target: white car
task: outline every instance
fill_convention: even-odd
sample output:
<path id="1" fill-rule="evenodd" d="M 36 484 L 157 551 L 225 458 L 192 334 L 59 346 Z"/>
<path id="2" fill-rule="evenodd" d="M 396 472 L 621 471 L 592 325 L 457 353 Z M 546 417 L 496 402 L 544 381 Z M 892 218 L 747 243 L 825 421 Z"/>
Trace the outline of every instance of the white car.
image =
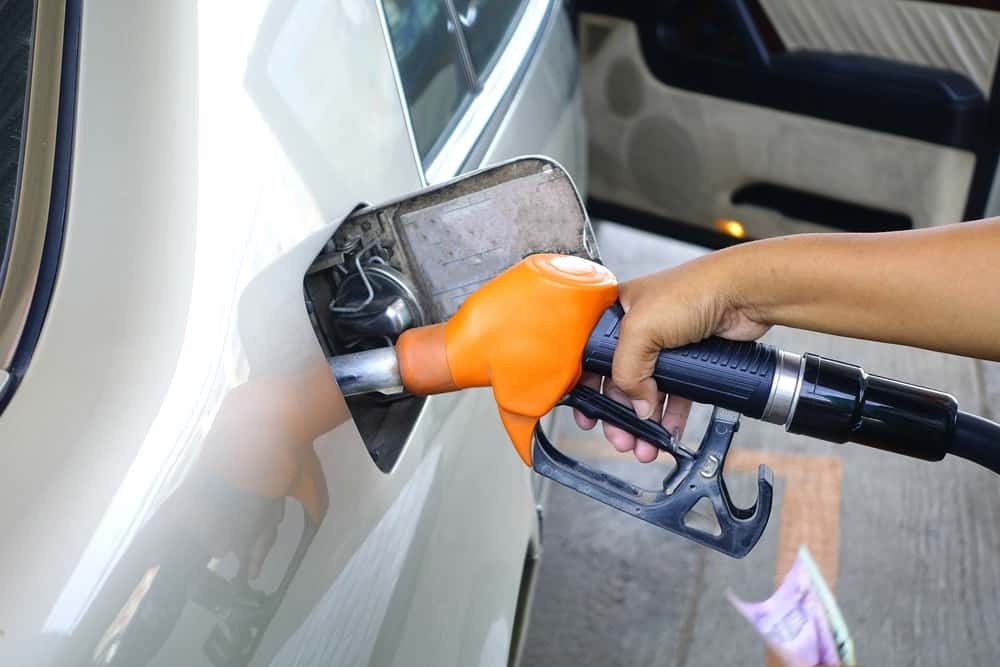
<path id="1" fill-rule="evenodd" d="M 305 274 L 343 219 L 361 202 L 377 203 L 524 152 L 551 155 L 583 184 L 585 137 L 572 29 L 561 3 L 545 0 L 473 2 L 459 13 L 450 2 L 223 2 L 38 1 L 33 31 L 31 0 L 13 0 L 0 7 L 0 30 L 11 70 L 31 75 L 4 82 L 4 111 L 20 111 L 27 90 L 26 125 L 10 124 L 25 148 L 16 200 L 17 144 L 2 212 L 16 214 L 0 305 L 4 392 L 0 436 L 4 452 L 0 534 L 0 665 L 132 664 L 503 665 L 517 652 L 538 545 L 539 523 L 533 479 L 509 443 L 488 390 L 435 397 L 392 419 L 391 455 L 368 449 L 333 379 L 302 293 Z"/>

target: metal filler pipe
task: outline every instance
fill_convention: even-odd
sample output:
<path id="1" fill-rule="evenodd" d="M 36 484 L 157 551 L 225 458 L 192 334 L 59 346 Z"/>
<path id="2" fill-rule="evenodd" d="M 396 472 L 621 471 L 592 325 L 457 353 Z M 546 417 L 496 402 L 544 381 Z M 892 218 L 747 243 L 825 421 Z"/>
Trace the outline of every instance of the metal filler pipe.
<path id="1" fill-rule="evenodd" d="M 400 393 L 403 389 L 396 353 L 394 347 L 385 347 L 328 358 L 328 363 L 345 397 L 374 392 L 386 394 Z"/>

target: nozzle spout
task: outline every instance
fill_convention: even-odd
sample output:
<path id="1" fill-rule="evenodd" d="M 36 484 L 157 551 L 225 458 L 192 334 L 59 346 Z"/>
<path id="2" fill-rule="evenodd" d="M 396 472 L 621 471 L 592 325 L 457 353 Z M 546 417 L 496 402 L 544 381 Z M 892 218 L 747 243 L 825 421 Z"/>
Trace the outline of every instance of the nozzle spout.
<path id="1" fill-rule="evenodd" d="M 342 392 L 345 397 L 373 392 L 392 394 L 401 392 L 403 388 L 399 370 L 395 348 L 391 347 L 384 347 L 356 353 L 335 356 L 328 359 L 329 366 Z"/>

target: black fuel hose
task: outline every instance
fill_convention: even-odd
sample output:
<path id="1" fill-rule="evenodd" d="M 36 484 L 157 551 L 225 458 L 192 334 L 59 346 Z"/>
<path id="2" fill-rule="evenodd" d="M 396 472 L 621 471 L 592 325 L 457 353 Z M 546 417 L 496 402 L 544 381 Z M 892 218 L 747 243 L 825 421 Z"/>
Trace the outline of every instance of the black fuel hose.
<path id="1" fill-rule="evenodd" d="M 1000 474 L 1000 425 L 991 421 L 975 415 L 960 411 L 957 416 L 949 450 L 950 454 L 969 460 Z"/>

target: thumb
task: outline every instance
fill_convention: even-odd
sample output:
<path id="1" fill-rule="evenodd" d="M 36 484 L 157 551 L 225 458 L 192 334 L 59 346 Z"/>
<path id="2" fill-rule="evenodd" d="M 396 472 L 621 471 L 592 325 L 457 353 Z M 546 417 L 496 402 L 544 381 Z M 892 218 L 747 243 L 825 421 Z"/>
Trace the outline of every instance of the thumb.
<path id="1" fill-rule="evenodd" d="M 633 408 L 639 417 L 645 419 L 651 418 L 658 403 L 658 389 L 652 376 L 656 360 L 661 348 L 652 335 L 635 319 L 626 314 L 621 320 L 619 342 L 612 361 L 612 380 L 632 401 Z"/>

